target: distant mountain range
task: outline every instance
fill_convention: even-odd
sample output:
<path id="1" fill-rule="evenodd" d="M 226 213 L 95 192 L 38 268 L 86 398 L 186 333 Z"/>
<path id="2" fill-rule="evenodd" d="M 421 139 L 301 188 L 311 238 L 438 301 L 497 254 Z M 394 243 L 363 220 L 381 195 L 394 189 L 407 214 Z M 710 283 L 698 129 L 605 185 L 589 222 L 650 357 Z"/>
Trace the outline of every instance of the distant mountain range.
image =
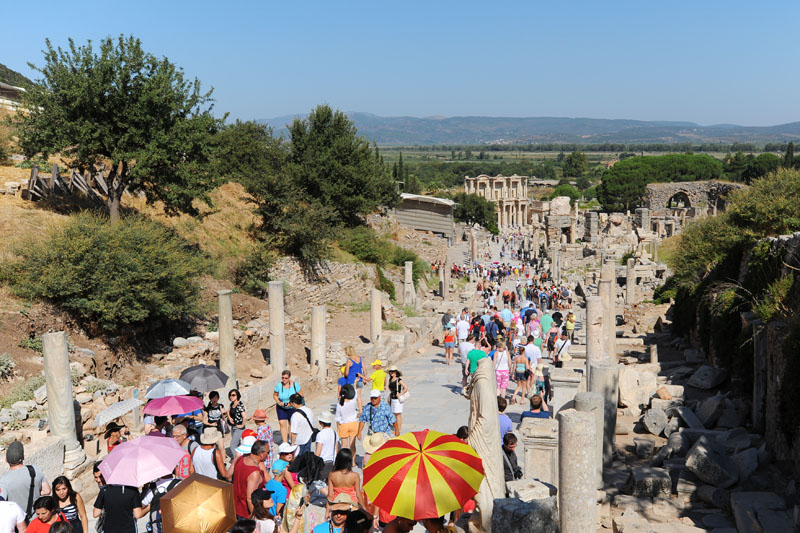
<path id="1" fill-rule="evenodd" d="M 384 117 L 362 112 L 347 112 L 362 136 L 381 145 L 513 144 L 574 143 L 587 144 L 610 143 L 638 144 L 659 143 L 749 143 L 784 142 L 800 139 L 800 122 L 763 127 L 744 126 L 729 124 L 702 126 L 692 122 L 646 121 L 615 119 L 540 117 L 519 118 L 511 117 Z M 292 115 L 257 121 L 268 124 L 278 133 L 286 133 L 286 127 L 295 117 L 304 118 L 308 115 Z"/>

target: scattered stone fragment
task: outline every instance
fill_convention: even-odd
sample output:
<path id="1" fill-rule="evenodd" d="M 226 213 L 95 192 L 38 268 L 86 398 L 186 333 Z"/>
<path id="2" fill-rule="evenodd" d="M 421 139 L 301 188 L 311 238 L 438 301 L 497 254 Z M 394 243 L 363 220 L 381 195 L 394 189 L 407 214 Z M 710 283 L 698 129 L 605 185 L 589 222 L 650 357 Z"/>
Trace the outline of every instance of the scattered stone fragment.
<path id="1" fill-rule="evenodd" d="M 789 520 L 789 528 L 766 529 L 761 522 L 762 518 L 772 525 L 773 520 L 777 525 L 781 520 L 780 516 L 771 515 L 770 511 L 783 511 L 787 520 L 789 515 L 785 512 L 786 506 L 784 500 L 774 492 L 735 492 L 730 494 L 730 504 L 737 528 L 740 532 L 783 531 L 791 531 L 792 526 Z"/>
<path id="2" fill-rule="evenodd" d="M 738 468 L 740 481 L 745 481 L 753 474 L 758 467 L 758 450 L 755 448 L 750 448 L 735 454 L 731 458 Z"/>
<path id="3" fill-rule="evenodd" d="M 178 348 L 186 346 L 189 344 L 188 340 L 182 337 L 176 337 L 173 341 L 173 347 Z"/>
<path id="4" fill-rule="evenodd" d="M 735 463 L 729 458 L 707 437 L 701 436 L 689 451 L 686 458 L 686 466 L 699 478 L 707 483 L 723 488 L 731 487 L 738 479 L 738 469 Z"/>
<path id="5" fill-rule="evenodd" d="M 668 471 L 660 468 L 650 467 L 640 467 L 632 469 L 626 482 L 620 489 L 623 493 L 629 494 L 638 497 L 669 497 L 671 490 L 672 482 Z"/>
<path id="6" fill-rule="evenodd" d="M 525 502 L 515 498 L 495 499 L 492 515 L 492 530 L 510 533 L 542 533 L 560 531 L 558 514 L 555 495 L 553 497 Z"/>
<path id="7" fill-rule="evenodd" d="M 694 412 L 706 428 L 712 428 L 722 413 L 723 406 L 721 397 L 719 395 L 705 399 Z"/>
<path id="8" fill-rule="evenodd" d="M 702 363 L 704 359 L 702 352 L 691 348 L 684 350 L 684 358 L 687 363 L 694 364 Z"/>
<path id="9" fill-rule="evenodd" d="M 46 385 L 43 385 L 37 389 L 34 393 L 34 399 L 38 405 L 42 405 L 46 402 L 47 398 L 47 392 Z"/>
<path id="10" fill-rule="evenodd" d="M 636 453 L 639 458 L 645 459 L 650 457 L 653 451 L 655 443 L 652 439 L 647 438 L 635 437 L 633 440 L 634 442 Z"/>
<path id="11" fill-rule="evenodd" d="M 679 495 L 690 496 L 694 495 L 698 491 L 697 477 L 688 470 L 683 470 L 678 474 L 678 478 L 676 486 L 676 491 Z"/>
<path id="12" fill-rule="evenodd" d="M 684 422 L 690 428 L 702 428 L 704 427 L 702 423 L 692 411 L 687 407 L 680 407 L 673 408 L 678 415 Z"/>
<path id="13" fill-rule="evenodd" d="M 555 495 L 555 487 L 549 486 L 535 479 L 522 479 L 507 482 L 506 486 L 509 496 L 513 498 L 518 498 L 525 502 L 539 499 L 548 498 Z"/>
<path id="14" fill-rule="evenodd" d="M 706 390 L 714 388 L 722 384 L 728 377 L 727 371 L 707 365 L 703 365 L 697 369 L 687 382 L 688 385 L 696 388 Z"/>
<path id="15" fill-rule="evenodd" d="M 675 416 L 669 418 L 668 422 L 663 431 L 664 437 L 668 437 L 680 428 L 680 422 L 679 417 Z"/>
<path id="16" fill-rule="evenodd" d="M 657 389 L 656 393 L 658 397 L 659 398 L 663 400 L 672 400 L 673 398 L 666 386 L 662 386 Z"/>
<path id="17" fill-rule="evenodd" d="M 700 500 L 707 504 L 720 509 L 728 509 L 730 500 L 730 492 L 724 489 L 723 489 L 709 485 L 701 485 L 697 490 L 697 495 Z"/>
<path id="18" fill-rule="evenodd" d="M 726 514 L 720 513 L 713 513 L 715 514 L 710 514 L 703 517 L 702 522 L 704 526 L 710 529 L 717 528 L 734 528 L 735 526 L 734 522 Z"/>
<path id="19" fill-rule="evenodd" d="M 649 409 L 642 418 L 642 422 L 647 431 L 654 435 L 658 436 L 662 433 L 668 422 L 667 416 L 663 410 L 659 409 Z"/>

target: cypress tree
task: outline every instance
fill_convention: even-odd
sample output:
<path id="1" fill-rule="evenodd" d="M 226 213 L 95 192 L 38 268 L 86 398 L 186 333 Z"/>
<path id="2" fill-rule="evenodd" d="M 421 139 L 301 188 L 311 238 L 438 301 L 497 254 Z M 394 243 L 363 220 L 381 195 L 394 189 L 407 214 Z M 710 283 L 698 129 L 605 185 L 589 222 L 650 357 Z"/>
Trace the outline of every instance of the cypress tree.
<path id="1" fill-rule="evenodd" d="M 793 167 L 795 162 L 794 159 L 794 145 L 791 140 L 788 144 L 784 159 L 783 167 L 789 169 Z"/>

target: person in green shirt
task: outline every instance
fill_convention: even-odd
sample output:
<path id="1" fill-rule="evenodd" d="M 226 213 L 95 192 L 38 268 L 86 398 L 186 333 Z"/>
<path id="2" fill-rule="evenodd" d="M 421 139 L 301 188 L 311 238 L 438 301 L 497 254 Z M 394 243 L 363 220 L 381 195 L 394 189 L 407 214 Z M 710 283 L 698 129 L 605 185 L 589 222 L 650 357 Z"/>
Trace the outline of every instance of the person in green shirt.
<path id="1" fill-rule="evenodd" d="M 553 317 L 548 313 L 544 313 L 540 320 L 541 328 L 544 337 L 552 326 L 553 322 Z"/>
<path id="2" fill-rule="evenodd" d="M 469 373 L 474 374 L 477 368 L 477 364 L 479 360 L 487 357 L 487 353 L 485 351 L 478 348 L 476 348 L 468 352 L 467 357 L 469 364 Z"/>

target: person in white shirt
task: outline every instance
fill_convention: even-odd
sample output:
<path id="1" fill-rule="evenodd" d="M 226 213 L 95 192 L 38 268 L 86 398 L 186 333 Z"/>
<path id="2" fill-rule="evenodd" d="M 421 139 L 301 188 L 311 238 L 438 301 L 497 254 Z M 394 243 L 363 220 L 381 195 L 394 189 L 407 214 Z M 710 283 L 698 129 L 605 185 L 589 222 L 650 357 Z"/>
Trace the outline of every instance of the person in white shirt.
<path id="1" fill-rule="evenodd" d="M 354 459 L 356 455 L 356 438 L 358 427 L 358 405 L 356 399 L 356 393 L 353 385 L 344 385 L 341 390 L 339 396 L 336 406 L 335 417 L 335 421 L 337 425 L 338 435 L 341 440 L 342 448 L 349 448 Z"/>
<path id="2" fill-rule="evenodd" d="M 529 359 L 531 368 L 535 368 L 538 363 L 542 357 L 541 349 L 534 344 L 534 338 L 532 335 L 527 337 L 527 343 L 524 347 L 524 352 L 527 358 Z"/>
<path id="3" fill-rule="evenodd" d="M 556 341 L 554 351 L 554 361 L 570 361 L 572 358 L 569 353 L 571 343 L 566 332 L 567 331 L 562 331 L 559 339 Z"/>
<path id="4" fill-rule="evenodd" d="M 468 335 L 467 339 L 463 342 L 459 344 L 458 348 L 462 367 L 462 387 L 466 386 L 468 375 L 467 368 L 468 370 L 468 363 L 467 354 L 475 348 L 475 335 Z"/>
<path id="5" fill-rule="evenodd" d="M 295 410 L 290 419 L 290 443 L 299 447 L 297 456 L 301 455 L 306 452 L 311 451 L 311 442 L 313 431 L 314 417 L 313 413 L 309 408 L 302 405 L 303 397 L 298 394 L 293 394 L 290 399 L 290 404 Z"/>
<path id="6" fill-rule="evenodd" d="M 11 501 L 5 501 L 4 494 L 0 496 L 0 533 L 7 533 L 24 532 L 26 528 L 26 522 L 24 510 L 16 503 Z"/>
<path id="7" fill-rule="evenodd" d="M 456 326 L 457 336 L 459 344 L 467 339 L 469 333 L 470 325 L 469 321 L 462 315 L 462 318 L 457 322 Z"/>
<path id="8" fill-rule="evenodd" d="M 338 451 L 338 446 L 339 442 L 335 432 L 331 427 L 334 417 L 329 411 L 324 411 L 319 418 L 319 423 L 321 428 L 316 437 L 315 454 L 324 461 L 324 466 L 322 472 L 322 479 L 327 479 L 328 474 L 332 471 L 335 457 Z"/>

